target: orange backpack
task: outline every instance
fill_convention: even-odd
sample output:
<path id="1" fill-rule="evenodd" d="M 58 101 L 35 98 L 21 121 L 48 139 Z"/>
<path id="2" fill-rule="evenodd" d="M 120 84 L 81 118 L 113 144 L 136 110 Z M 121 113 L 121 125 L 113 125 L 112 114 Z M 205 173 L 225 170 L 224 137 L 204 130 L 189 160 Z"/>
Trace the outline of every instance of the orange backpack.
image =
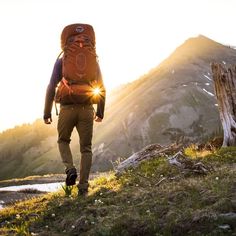
<path id="1" fill-rule="evenodd" d="M 61 46 L 63 55 L 62 58 L 62 71 L 63 77 L 57 88 L 55 99 L 57 103 L 66 104 L 77 103 L 75 104 L 84 103 L 98 103 L 99 99 L 97 87 L 97 73 L 98 65 L 96 52 L 95 45 L 95 34 L 92 26 L 87 24 L 73 24 L 65 27 L 62 32 L 61 37 Z"/>

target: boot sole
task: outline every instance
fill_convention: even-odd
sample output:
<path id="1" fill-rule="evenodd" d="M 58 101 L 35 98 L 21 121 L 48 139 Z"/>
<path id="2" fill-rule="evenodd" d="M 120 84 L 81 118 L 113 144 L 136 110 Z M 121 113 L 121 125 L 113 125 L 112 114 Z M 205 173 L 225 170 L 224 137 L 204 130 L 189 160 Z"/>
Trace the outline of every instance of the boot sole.
<path id="1" fill-rule="evenodd" d="M 66 178 L 66 185 L 69 186 L 75 185 L 77 176 L 77 174 L 72 174 Z"/>

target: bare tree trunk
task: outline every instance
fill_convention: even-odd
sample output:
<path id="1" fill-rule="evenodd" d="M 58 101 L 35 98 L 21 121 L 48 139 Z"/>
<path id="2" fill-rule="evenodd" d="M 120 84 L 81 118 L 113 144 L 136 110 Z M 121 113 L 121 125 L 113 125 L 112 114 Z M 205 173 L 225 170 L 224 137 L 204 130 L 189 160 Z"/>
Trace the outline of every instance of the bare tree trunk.
<path id="1" fill-rule="evenodd" d="M 212 68 L 214 83 L 215 92 L 217 97 L 220 115 L 220 117 L 222 124 L 224 133 L 224 137 L 223 146 L 236 146 L 236 65 L 230 66 L 227 69 L 224 65 L 217 63 L 213 63 L 211 67 Z"/>

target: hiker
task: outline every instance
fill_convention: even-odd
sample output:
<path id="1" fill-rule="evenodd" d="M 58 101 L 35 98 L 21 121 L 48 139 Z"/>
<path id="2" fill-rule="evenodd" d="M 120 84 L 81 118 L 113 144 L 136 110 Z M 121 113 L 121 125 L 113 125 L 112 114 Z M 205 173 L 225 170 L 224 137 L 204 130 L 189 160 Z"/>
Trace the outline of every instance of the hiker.
<path id="1" fill-rule="evenodd" d="M 71 186 L 76 183 L 77 175 L 77 170 L 73 163 L 73 159 L 70 147 L 71 135 L 74 127 L 76 128 L 79 136 L 81 158 L 79 175 L 78 192 L 79 195 L 87 195 L 89 184 L 89 175 L 92 163 L 92 148 L 93 122 L 101 122 L 104 116 L 105 98 L 105 88 L 102 80 L 102 76 L 97 58 L 95 46 L 95 34 L 92 26 L 87 24 L 73 24 L 65 27 L 62 32 L 61 37 L 61 44 L 62 52 L 57 59 L 54 66 L 52 74 L 46 93 L 44 112 L 44 123 L 49 125 L 52 121 L 51 113 L 53 101 L 60 103 L 60 109 L 57 126 L 58 136 L 58 146 L 61 158 L 65 166 L 66 180 L 66 185 Z M 97 110 L 95 111 L 93 104 L 97 104 Z"/>

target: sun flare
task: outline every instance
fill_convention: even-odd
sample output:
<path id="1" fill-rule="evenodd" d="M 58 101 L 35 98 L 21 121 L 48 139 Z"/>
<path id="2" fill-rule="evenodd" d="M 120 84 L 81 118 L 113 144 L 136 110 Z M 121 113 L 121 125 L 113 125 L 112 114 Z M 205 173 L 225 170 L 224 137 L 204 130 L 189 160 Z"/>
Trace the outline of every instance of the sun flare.
<path id="1" fill-rule="evenodd" d="M 99 95 L 101 92 L 100 88 L 94 88 L 93 91 L 94 96 L 95 95 Z"/>

